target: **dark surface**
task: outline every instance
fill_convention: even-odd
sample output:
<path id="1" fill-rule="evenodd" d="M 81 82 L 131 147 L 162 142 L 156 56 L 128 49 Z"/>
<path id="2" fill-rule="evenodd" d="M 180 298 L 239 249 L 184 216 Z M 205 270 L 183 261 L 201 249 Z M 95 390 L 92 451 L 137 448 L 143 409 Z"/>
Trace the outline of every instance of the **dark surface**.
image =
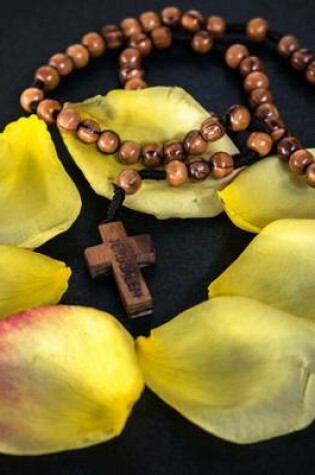
<path id="1" fill-rule="evenodd" d="M 0 475 L 20 475 L 26 473 L 37 475 L 160 474 L 314 474 L 315 425 L 299 433 L 250 446 L 238 446 L 224 442 L 203 432 L 188 422 L 147 390 L 136 406 L 123 434 L 115 440 L 85 450 L 35 458 L 0 456 Z M 18 104 L 19 92 L 30 83 L 33 71 L 53 53 L 78 40 L 84 32 L 97 29 L 106 23 L 114 23 L 129 15 L 135 15 L 143 10 L 167 6 L 165 1 L 137 1 L 133 7 L 128 1 L 87 0 L 83 1 L 65 0 L 61 2 L 49 0 L 34 0 L 27 2 L 1 2 L 0 31 L 0 127 L 22 115 Z M 151 233 L 158 249 L 158 264 L 144 273 L 155 298 L 154 325 L 167 321 L 181 311 L 206 299 L 209 282 L 240 254 L 252 236 L 235 228 L 224 215 L 214 219 L 159 222 L 152 217 L 124 210 L 123 217 L 129 234 Z M 107 310 L 123 320 L 119 299 L 112 279 L 93 281 L 87 276 L 82 257 L 83 248 L 98 242 L 97 224 L 104 216 L 107 205 L 105 200 L 96 196 L 72 161 L 57 134 L 53 131 L 60 157 L 80 190 L 83 202 L 83 212 L 69 232 L 56 238 L 41 248 L 42 252 L 65 261 L 73 268 L 73 275 L 69 291 L 63 302 L 94 306 Z M 147 77 L 151 85 L 178 85 L 184 87 L 204 105 L 222 112 L 230 105 L 243 100 L 237 75 L 223 67 L 222 62 L 214 54 L 207 57 L 195 57 L 189 51 L 188 45 L 182 45 L 170 52 L 154 54 L 147 62 Z M 237 1 L 212 0 L 195 2 L 177 2 L 182 8 L 199 7 L 209 14 L 223 14 L 232 22 L 243 22 L 256 15 L 266 16 L 277 30 L 298 35 L 305 46 L 315 50 L 315 36 L 314 32 L 315 0 Z M 301 79 L 267 47 L 258 48 L 266 64 L 280 109 L 294 131 L 308 145 L 314 146 L 314 90 Z M 63 100 L 79 100 L 118 87 L 117 68 L 111 55 L 107 55 L 81 73 L 77 73 L 57 91 L 56 96 Z"/>

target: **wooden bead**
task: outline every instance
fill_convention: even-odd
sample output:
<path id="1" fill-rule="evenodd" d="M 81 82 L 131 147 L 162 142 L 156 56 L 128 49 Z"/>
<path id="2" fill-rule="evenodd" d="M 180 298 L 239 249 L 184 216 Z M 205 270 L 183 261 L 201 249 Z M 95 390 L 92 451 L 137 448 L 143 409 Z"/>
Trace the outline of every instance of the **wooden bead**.
<path id="1" fill-rule="evenodd" d="M 290 169 L 296 174 L 300 175 L 304 174 L 309 166 L 310 165 L 314 163 L 314 158 L 313 156 L 308 150 L 304 149 L 300 149 L 295 151 L 290 155 L 289 162 Z"/>
<path id="2" fill-rule="evenodd" d="M 196 10 L 190 10 L 186 12 L 182 15 L 181 22 L 182 27 L 188 31 L 193 32 L 199 31 L 201 27 L 204 22 L 204 17 L 200 11 Z"/>
<path id="3" fill-rule="evenodd" d="M 247 48 L 242 44 L 234 44 L 228 48 L 225 54 L 225 59 L 226 63 L 229 67 L 233 69 L 237 69 L 243 59 L 249 56 L 249 52 Z"/>
<path id="4" fill-rule="evenodd" d="M 231 131 L 235 132 L 239 132 L 243 131 L 247 129 L 251 121 L 251 115 L 248 109 L 245 107 L 241 105 L 234 105 L 228 109 L 228 113 L 230 118 L 228 126 Z"/>
<path id="5" fill-rule="evenodd" d="M 246 29 L 246 33 L 247 39 L 253 42 L 261 42 L 265 41 L 267 33 L 269 29 L 269 23 L 263 18 L 257 17 L 259 18 L 254 18 L 250 20 L 247 24 Z"/>
<path id="6" fill-rule="evenodd" d="M 144 33 L 139 33 L 137 34 L 132 36 L 129 41 L 129 48 L 133 48 L 138 50 L 142 56 L 146 56 L 150 54 L 152 49 L 152 42 L 150 38 Z"/>
<path id="7" fill-rule="evenodd" d="M 123 170 L 119 175 L 115 181 L 116 185 L 117 185 L 123 189 L 127 195 L 131 195 L 136 193 L 140 188 L 142 183 L 142 179 L 140 175 L 136 170 L 128 169 L 127 170 Z"/>
<path id="8" fill-rule="evenodd" d="M 97 142 L 97 146 L 100 151 L 105 154 L 113 154 L 117 152 L 120 146 L 120 139 L 119 135 L 115 132 L 111 130 L 104 130 L 99 137 Z"/>
<path id="9" fill-rule="evenodd" d="M 57 70 L 49 65 L 45 65 L 37 69 L 34 79 L 42 81 L 44 84 L 44 89 L 45 91 L 49 91 L 54 89 L 59 85 L 60 81 L 60 76 Z"/>
<path id="10" fill-rule="evenodd" d="M 296 51 L 292 54 L 291 61 L 291 65 L 295 70 L 302 71 L 307 67 L 307 65 L 315 59 L 313 53 L 305 48 L 303 48 Z"/>
<path id="11" fill-rule="evenodd" d="M 277 150 L 278 155 L 279 154 L 280 158 L 286 161 L 288 161 L 290 157 L 291 154 L 298 150 L 302 148 L 300 141 L 296 138 L 292 136 L 289 136 L 284 138 L 278 143 Z"/>
<path id="12" fill-rule="evenodd" d="M 27 112 L 32 112 L 31 105 L 33 103 L 42 101 L 44 98 L 44 94 L 42 90 L 34 87 L 30 87 L 32 88 L 25 89 L 22 93 L 20 97 L 20 103 L 23 109 Z"/>
<path id="13" fill-rule="evenodd" d="M 240 64 L 239 66 L 239 70 L 242 76 L 246 77 L 248 75 L 253 72 L 260 71 L 264 71 L 264 67 L 263 63 L 259 57 L 255 56 L 247 56 L 249 57 L 243 59 Z"/>
<path id="14" fill-rule="evenodd" d="M 268 89 L 270 84 L 267 75 L 262 72 L 258 71 L 249 74 L 245 77 L 244 82 L 244 87 L 245 91 L 249 92 L 255 89 L 260 88 Z"/>
<path id="15" fill-rule="evenodd" d="M 49 65 L 57 70 L 61 76 L 66 76 L 70 74 L 73 71 L 74 67 L 72 60 L 65 54 L 61 53 L 58 53 L 54 55 L 49 59 Z"/>
<path id="16" fill-rule="evenodd" d="M 225 152 L 218 152 L 214 154 L 213 154 L 210 159 L 210 164 L 212 171 L 212 175 L 216 178 L 218 179 L 223 178 L 229 175 L 233 170 L 234 166 L 233 159 L 231 155 Z"/>
<path id="17" fill-rule="evenodd" d="M 119 74 L 120 82 L 123 84 L 132 79 L 142 79 L 144 76 L 144 70 L 142 69 L 134 69 L 126 67 L 122 68 L 121 67 Z"/>
<path id="18" fill-rule="evenodd" d="M 213 15 L 207 18 L 206 27 L 207 31 L 211 33 L 213 37 L 218 39 L 222 38 L 225 34 L 226 30 L 226 22 L 223 17 Z"/>
<path id="19" fill-rule="evenodd" d="M 75 132 L 78 128 L 81 122 L 81 119 L 80 115 L 77 110 L 70 108 L 64 108 L 59 114 L 57 120 L 57 125 L 59 129 L 60 130 L 64 132 Z"/>
<path id="20" fill-rule="evenodd" d="M 268 128 L 270 132 L 270 135 L 273 141 L 273 142 L 277 142 L 282 139 L 285 135 L 287 131 L 286 130 L 285 125 L 281 118 L 266 118 L 264 121 Z"/>
<path id="21" fill-rule="evenodd" d="M 139 144 L 138 143 L 134 141 L 129 140 L 124 142 L 120 145 L 120 147 L 118 153 L 118 158 L 121 163 L 130 165 L 133 164 L 137 163 L 140 157 L 141 148 Z"/>
<path id="22" fill-rule="evenodd" d="M 286 35 L 282 37 L 278 43 L 277 48 L 278 53 L 283 57 L 287 57 L 291 56 L 294 52 L 300 48 L 300 44 L 298 39 L 295 37 L 291 35 Z"/>
<path id="23" fill-rule="evenodd" d="M 260 157 L 264 157 L 268 155 L 270 153 L 272 146 L 273 142 L 271 138 L 267 133 L 261 132 L 254 132 L 249 135 L 246 144 L 249 149 L 254 151 L 258 153 Z"/>
<path id="24" fill-rule="evenodd" d="M 107 25 L 102 28 L 102 35 L 104 38 L 106 43 L 106 47 L 109 49 L 116 49 L 121 47 L 123 43 L 123 33 L 121 29 L 116 25 Z"/>
<path id="25" fill-rule="evenodd" d="M 280 115 L 278 108 L 272 103 L 266 103 L 259 105 L 255 112 L 255 116 L 259 118 L 260 120 L 271 119 L 277 119 L 281 116 Z"/>
<path id="26" fill-rule="evenodd" d="M 174 187 L 178 187 L 186 183 L 188 179 L 188 171 L 186 166 L 182 161 L 178 160 L 172 160 L 167 164 L 165 168 L 166 174 L 166 179 L 169 185 Z"/>
<path id="27" fill-rule="evenodd" d="M 71 59 L 76 69 L 81 69 L 85 67 L 89 62 L 89 57 L 90 59 L 89 53 L 86 47 L 80 44 L 76 44 L 69 46 L 66 51 L 67 54 Z"/>
<path id="28" fill-rule="evenodd" d="M 265 103 L 272 103 L 274 100 L 272 93 L 269 89 L 263 88 L 258 88 L 251 91 L 250 90 L 249 101 L 250 105 L 255 108 Z"/>
<path id="29" fill-rule="evenodd" d="M 305 74 L 305 76 L 307 80 L 310 84 L 315 85 L 315 61 L 312 61 L 307 67 Z"/>
<path id="30" fill-rule="evenodd" d="M 208 142 L 213 142 L 218 140 L 223 137 L 226 131 L 224 126 L 220 123 L 218 119 L 211 117 L 208 118 L 202 122 L 201 127 L 201 134 L 204 140 Z"/>
<path id="31" fill-rule="evenodd" d="M 174 27 L 178 25 L 180 21 L 181 17 L 181 12 L 179 8 L 175 6 L 165 7 L 161 12 L 161 17 L 163 24 L 170 27 Z"/>
<path id="32" fill-rule="evenodd" d="M 196 52 L 200 54 L 205 54 L 209 52 L 212 48 L 214 43 L 212 35 L 208 32 L 203 30 L 202 31 L 196 32 L 193 37 L 191 43 L 192 49 Z"/>
<path id="33" fill-rule="evenodd" d="M 132 36 L 141 32 L 142 32 L 142 28 L 140 22 L 135 18 L 130 17 L 123 20 L 120 25 L 124 35 L 128 38 Z"/>
<path id="34" fill-rule="evenodd" d="M 148 86 L 146 82 L 143 79 L 139 78 L 134 78 L 127 80 L 124 86 L 124 88 L 127 90 L 139 90 L 144 89 Z"/>
<path id="35" fill-rule="evenodd" d="M 305 173 L 307 182 L 310 186 L 315 187 L 315 162 L 307 167 L 307 169 Z"/>
<path id="36" fill-rule="evenodd" d="M 207 148 L 207 143 L 203 138 L 199 130 L 193 130 L 189 132 L 188 132 L 184 139 L 184 143 L 183 141 L 184 148 L 188 154 L 193 155 L 199 155 L 205 152 Z"/>
<path id="37" fill-rule="evenodd" d="M 141 153 L 143 162 L 146 167 L 151 168 L 157 167 L 161 165 L 163 158 L 163 147 L 162 145 L 153 143 L 154 144 L 148 144 L 142 147 L 142 151 Z"/>
<path id="38" fill-rule="evenodd" d="M 188 175 L 192 182 L 199 182 L 204 180 L 209 176 L 210 172 L 210 165 L 204 160 L 197 157 L 190 161 L 189 162 L 187 167 L 188 169 Z"/>
<path id="39" fill-rule="evenodd" d="M 173 160 L 184 160 L 186 156 L 184 147 L 183 146 L 182 142 L 181 142 L 177 140 L 171 140 L 164 144 L 164 148 L 163 152 L 164 154 L 165 160 L 167 163 Z"/>
<path id="40" fill-rule="evenodd" d="M 141 55 L 140 53 L 137 49 L 133 48 L 126 48 L 126 49 L 122 51 L 119 57 L 119 63 L 121 67 L 127 67 L 131 69 L 139 69 L 141 65 Z"/>
<path id="41" fill-rule="evenodd" d="M 160 26 L 162 27 L 155 28 L 151 33 L 153 43 L 156 48 L 161 50 L 166 49 L 170 47 L 172 43 L 172 37 L 170 28 L 166 26 Z"/>
<path id="42" fill-rule="evenodd" d="M 101 130 L 100 126 L 98 122 L 92 119 L 84 119 L 80 124 L 77 131 L 77 137 L 83 142 L 87 144 L 91 144 L 96 143 L 98 139 L 101 132 Z"/>
<path id="43" fill-rule="evenodd" d="M 55 123 L 57 116 L 58 112 L 60 111 L 62 107 L 60 103 L 58 101 L 51 99 L 43 99 L 39 104 L 37 110 L 37 114 L 40 119 L 44 120 L 47 124 L 51 124 Z"/>
<path id="44" fill-rule="evenodd" d="M 90 54 L 90 56 L 94 58 L 99 57 L 105 52 L 106 46 L 105 42 L 102 36 L 98 33 L 94 32 L 91 32 L 84 35 L 81 41 L 84 46 L 86 47 Z"/>
<path id="45" fill-rule="evenodd" d="M 145 32 L 150 32 L 156 28 L 160 27 L 161 25 L 161 21 L 159 16 L 156 12 L 152 11 L 148 11 L 143 13 L 142 13 L 139 18 L 143 29 Z"/>

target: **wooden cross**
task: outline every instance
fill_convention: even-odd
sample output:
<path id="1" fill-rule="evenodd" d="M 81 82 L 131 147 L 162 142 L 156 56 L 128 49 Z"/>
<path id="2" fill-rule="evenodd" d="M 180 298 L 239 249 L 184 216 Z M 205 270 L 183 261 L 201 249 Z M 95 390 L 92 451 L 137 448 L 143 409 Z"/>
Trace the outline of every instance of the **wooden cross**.
<path id="1" fill-rule="evenodd" d="M 94 278 L 107 275 L 113 273 L 125 310 L 130 317 L 137 317 L 152 314 L 152 298 L 139 268 L 153 264 L 156 259 L 156 253 L 151 239 L 149 235 L 143 235 L 132 237 L 128 237 L 122 222 L 112 222 L 99 225 L 99 230 L 103 243 L 101 244 L 85 249 L 85 259 L 91 275 Z"/>

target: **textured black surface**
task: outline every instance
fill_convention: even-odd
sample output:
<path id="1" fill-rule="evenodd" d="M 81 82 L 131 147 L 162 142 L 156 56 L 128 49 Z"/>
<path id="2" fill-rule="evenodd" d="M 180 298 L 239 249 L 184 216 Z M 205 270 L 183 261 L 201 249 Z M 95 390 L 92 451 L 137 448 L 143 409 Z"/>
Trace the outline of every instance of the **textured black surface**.
<path id="1" fill-rule="evenodd" d="M 84 475 L 117 474 L 122 475 L 185 474 L 314 474 L 315 425 L 301 432 L 266 442 L 249 446 L 238 446 L 224 442 L 203 432 L 188 422 L 147 390 L 134 410 L 123 434 L 111 442 L 80 451 L 35 458 L 0 456 L 0 475 L 21 475 L 27 472 L 36 475 Z M 113 1 L 100 0 L 76 1 L 33 0 L 25 2 L 12 1 L 1 3 L 0 24 L 0 127 L 21 115 L 18 103 L 20 91 L 30 83 L 33 71 L 53 53 L 78 40 L 84 32 L 100 28 L 104 23 L 114 23 L 126 16 L 135 15 L 144 10 L 166 6 L 167 2 L 138 0 L 133 7 L 130 1 L 117 0 Z M 154 325 L 167 321 L 181 311 L 205 299 L 209 282 L 240 254 L 252 236 L 235 228 L 224 215 L 214 219 L 157 222 L 155 218 L 124 210 L 123 217 L 129 234 L 151 233 L 158 249 L 158 264 L 144 272 L 155 298 Z M 107 201 L 96 196 L 72 161 L 57 134 L 53 131 L 59 154 L 79 189 L 83 200 L 83 209 L 80 217 L 69 232 L 56 238 L 42 247 L 41 251 L 53 257 L 65 260 L 73 268 L 73 278 L 64 302 L 93 306 L 108 310 L 121 319 L 123 315 L 112 279 L 91 281 L 86 272 L 82 257 L 83 248 L 98 242 L 97 223 L 105 217 Z M 217 56 L 197 57 L 190 53 L 187 44 L 168 52 L 154 54 L 147 62 L 147 77 L 151 85 L 178 85 L 184 87 L 204 105 L 222 112 L 230 105 L 243 100 L 239 79 L 236 74 L 225 69 Z M 239 23 L 258 15 L 266 16 L 277 30 L 297 34 L 305 46 L 315 50 L 315 36 L 314 32 L 315 0 L 239 1 L 217 0 L 200 2 L 175 2 L 183 8 L 197 7 L 209 14 L 223 14 L 232 22 Z M 314 146 L 314 90 L 303 81 L 266 46 L 257 48 L 265 61 L 279 107 L 295 133 L 309 145 Z M 118 87 L 117 68 L 112 55 L 108 54 L 85 71 L 74 75 L 57 90 L 56 97 L 64 100 L 79 100 Z"/>

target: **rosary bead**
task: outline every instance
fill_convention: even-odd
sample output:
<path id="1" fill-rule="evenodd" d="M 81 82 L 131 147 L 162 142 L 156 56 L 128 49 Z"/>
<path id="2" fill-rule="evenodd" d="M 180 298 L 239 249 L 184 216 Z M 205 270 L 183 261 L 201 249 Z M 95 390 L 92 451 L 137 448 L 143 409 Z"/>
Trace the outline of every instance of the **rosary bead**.
<path id="1" fill-rule="evenodd" d="M 233 170 L 234 166 L 233 159 L 231 155 L 225 152 L 217 152 L 212 155 L 210 159 L 210 164 L 213 176 L 218 179 L 223 178 L 229 175 Z"/>
<path id="2" fill-rule="evenodd" d="M 300 45 L 299 40 L 295 37 L 291 35 L 286 35 L 282 37 L 278 43 L 277 48 L 277 50 L 280 55 L 284 57 L 288 57 L 292 55 L 295 51 L 299 49 Z"/>
<path id="3" fill-rule="evenodd" d="M 261 132 L 254 132 L 249 135 L 246 144 L 249 149 L 254 151 L 258 153 L 260 157 L 264 157 L 268 155 L 270 152 L 272 148 L 273 143 L 271 137 L 267 133 Z"/>
<path id="4" fill-rule="evenodd" d="M 309 165 L 305 173 L 307 182 L 310 186 L 315 187 L 315 163 L 314 163 L 310 165 Z"/>
<path id="5" fill-rule="evenodd" d="M 299 175 L 300 175 L 304 174 L 309 166 L 310 165 L 314 163 L 314 158 L 313 156 L 308 150 L 304 149 L 300 149 L 295 151 L 290 155 L 289 162 L 290 169 L 295 173 Z"/>
<path id="6" fill-rule="evenodd" d="M 74 66 L 72 61 L 66 54 L 60 53 L 58 53 L 54 55 L 49 59 L 49 65 L 57 70 L 61 76 L 65 76 L 69 74 L 73 71 Z"/>
<path id="7" fill-rule="evenodd" d="M 255 108 L 265 103 L 269 103 L 273 102 L 274 99 L 272 93 L 269 89 L 263 88 L 258 88 L 251 91 L 250 90 L 249 100 L 250 106 Z"/>
<path id="8" fill-rule="evenodd" d="M 235 132 L 239 132 L 243 131 L 247 129 L 251 121 L 251 115 L 248 109 L 245 107 L 241 105 L 234 105 L 228 109 L 228 113 L 230 118 L 228 126 L 231 131 Z"/>
<path id="9" fill-rule="evenodd" d="M 139 18 L 142 25 L 144 31 L 147 32 L 151 32 L 152 30 L 161 26 L 161 21 L 159 16 L 156 12 L 152 11 L 148 11 L 143 13 L 142 13 Z"/>
<path id="10" fill-rule="evenodd" d="M 37 114 L 40 119 L 44 120 L 47 124 L 51 124 L 55 123 L 56 120 L 56 116 L 61 109 L 62 108 L 61 104 L 57 101 L 52 99 L 43 99 L 39 104 L 37 110 Z"/>
<path id="11" fill-rule="evenodd" d="M 250 56 L 248 57 L 243 59 L 240 64 L 239 66 L 239 70 L 242 76 L 246 77 L 248 75 L 253 72 L 260 71 L 264 71 L 264 67 L 262 62 L 259 57 L 254 56 Z"/>
<path id="12" fill-rule="evenodd" d="M 263 88 L 267 89 L 269 86 L 269 78 L 264 73 L 259 71 L 255 71 L 247 75 L 245 79 L 244 80 L 244 87 L 245 91 L 249 92 L 255 89 L 259 88 Z"/>
<path id="13" fill-rule="evenodd" d="M 123 67 L 125 68 L 120 69 L 119 77 L 122 84 L 124 84 L 128 81 L 132 79 L 142 79 L 144 76 L 144 70 L 142 69 L 131 69 L 127 67 Z"/>
<path id="14" fill-rule="evenodd" d="M 270 132 L 270 135 L 273 141 L 273 142 L 277 142 L 283 138 L 287 132 L 285 126 L 285 125 L 281 118 L 266 118 L 264 121 L 268 128 Z"/>
<path id="15" fill-rule="evenodd" d="M 142 147 L 142 151 L 141 153 L 143 162 L 146 167 L 151 168 L 157 167 L 161 165 L 163 158 L 163 146 L 159 144 L 153 144 L 148 144 Z"/>
<path id="16" fill-rule="evenodd" d="M 198 157 L 193 158 L 195 159 L 189 161 L 188 166 L 188 175 L 192 182 L 197 182 L 205 180 L 209 175 L 210 173 L 210 165 L 204 160 Z"/>
<path id="17" fill-rule="evenodd" d="M 140 22 L 135 18 L 130 17 L 123 20 L 122 21 L 120 25 L 125 37 L 129 38 L 130 37 L 141 32 L 142 32 L 142 28 Z"/>
<path id="18" fill-rule="evenodd" d="M 92 32 L 85 34 L 82 39 L 81 42 L 87 49 L 92 57 L 95 58 L 100 56 L 105 52 L 106 46 L 105 42 L 101 35 L 95 32 Z"/>
<path id="19" fill-rule="evenodd" d="M 233 69 L 237 69 L 244 58 L 248 57 L 249 56 L 249 52 L 247 48 L 242 44 L 234 44 L 227 49 L 225 55 L 225 60 L 228 66 Z"/>
<path id="20" fill-rule="evenodd" d="M 292 54 L 291 61 L 291 65 L 295 70 L 302 71 L 307 67 L 307 65 L 315 59 L 314 54 L 310 51 L 304 48 L 303 48 L 296 51 Z"/>
<path id="21" fill-rule="evenodd" d="M 89 62 L 89 53 L 86 47 L 80 44 L 73 44 L 67 48 L 66 52 L 73 62 L 75 68 L 77 69 L 81 69 L 85 67 Z"/>
<path id="22" fill-rule="evenodd" d="M 197 32 L 201 27 L 204 21 L 204 17 L 200 11 L 196 10 L 190 10 L 186 12 L 182 16 L 181 20 L 181 24 L 183 28 L 190 32 Z"/>
<path id="23" fill-rule="evenodd" d="M 80 124 L 77 131 L 77 137 L 83 142 L 87 144 L 91 144 L 96 143 L 98 139 L 101 132 L 101 130 L 100 126 L 98 122 L 92 119 L 84 119 Z"/>
<path id="24" fill-rule="evenodd" d="M 37 69 L 34 79 L 42 81 L 44 84 L 44 89 L 45 91 L 49 91 L 55 89 L 59 84 L 60 80 L 60 76 L 57 70 L 49 65 L 45 65 Z"/>
<path id="25" fill-rule="evenodd" d="M 165 168 L 166 174 L 166 179 L 169 185 L 174 187 L 178 187 L 186 183 L 188 179 L 188 171 L 186 165 L 181 161 L 177 160 L 173 160 L 167 164 Z"/>
<path id="26" fill-rule="evenodd" d="M 226 22 L 222 17 L 213 15 L 207 18 L 206 27 L 207 31 L 211 33 L 213 37 L 219 39 L 223 37 L 226 31 Z"/>
<path id="27" fill-rule="evenodd" d="M 253 42 L 261 42 L 265 41 L 267 33 L 269 29 L 269 23 L 263 18 L 261 18 L 257 17 L 259 18 L 254 18 L 250 20 L 247 24 L 246 29 L 246 33 L 247 39 Z"/>
<path id="28" fill-rule="evenodd" d="M 225 127 L 219 121 L 219 120 L 213 117 L 209 117 L 202 122 L 201 127 L 201 134 L 204 140 L 208 142 L 213 142 L 218 140 L 223 137 L 226 131 L 225 132 Z"/>
<path id="29" fill-rule="evenodd" d="M 121 67 L 127 67 L 131 69 L 136 69 L 140 68 L 141 64 L 141 57 L 140 53 L 137 49 L 133 48 L 126 48 L 126 49 L 122 51 L 119 57 L 119 63 Z"/>
<path id="30" fill-rule="evenodd" d="M 173 160 L 182 161 L 184 160 L 186 156 L 184 148 L 182 142 L 181 142 L 177 140 L 171 140 L 164 144 L 164 151 L 163 149 L 165 159 L 167 163 Z"/>
<path id="31" fill-rule="evenodd" d="M 79 113 L 74 109 L 68 108 L 62 110 L 59 114 L 57 118 L 57 126 L 59 130 L 66 132 L 75 132 L 78 128 L 81 122 L 81 118 Z"/>
<path id="32" fill-rule="evenodd" d="M 286 161 L 289 161 L 290 155 L 296 151 L 302 148 L 300 141 L 296 138 L 292 136 L 287 136 L 282 139 L 278 144 L 277 148 L 277 152 L 282 159 Z"/>
<path id="33" fill-rule="evenodd" d="M 258 107 L 255 112 L 255 116 L 261 120 L 270 119 L 278 119 L 280 116 L 278 108 L 273 104 L 271 103 L 265 103 L 258 106 Z"/>
<path id="34" fill-rule="evenodd" d="M 172 43 L 172 37 L 170 28 L 165 26 L 160 26 L 162 27 L 155 28 L 151 33 L 153 43 L 156 48 L 162 50 L 162 49 L 166 49 L 170 47 Z"/>
<path id="35" fill-rule="evenodd" d="M 43 100 L 44 98 L 44 94 L 42 90 L 34 87 L 30 87 L 32 88 L 25 89 L 22 93 L 20 97 L 20 103 L 23 109 L 27 112 L 32 112 L 31 108 L 31 104 L 34 102 L 39 102 Z"/>
<path id="36" fill-rule="evenodd" d="M 137 90 L 144 89 L 148 86 L 146 82 L 143 79 L 139 78 L 133 78 L 131 79 L 130 79 L 125 83 L 124 88 L 127 90 Z"/>
<path id="37" fill-rule="evenodd" d="M 162 21 L 166 26 L 173 27 L 177 26 L 179 24 L 181 17 L 181 13 L 180 9 L 174 6 L 170 6 L 172 7 L 167 7 L 162 10 L 161 15 Z"/>
<path id="38" fill-rule="evenodd" d="M 100 151 L 105 154 L 113 154 L 117 152 L 119 148 L 120 144 L 120 139 L 119 135 L 115 132 L 111 130 L 104 130 L 99 137 L 97 142 L 97 146 Z"/>
<path id="39" fill-rule="evenodd" d="M 152 49 L 152 42 L 150 38 L 144 33 L 139 33 L 137 34 L 132 36 L 129 41 L 129 47 L 137 49 L 141 54 L 142 56 L 146 56 L 150 54 Z"/>
<path id="40" fill-rule="evenodd" d="M 124 170 L 120 173 L 115 181 L 116 185 L 117 185 L 123 189 L 127 195 L 131 195 L 136 193 L 140 188 L 142 183 L 142 179 L 140 175 L 136 170 L 129 169 L 125 170 Z"/>
<path id="41" fill-rule="evenodd" d="M 192 40 L 191 45 L 193 50 L 198 53 L 203 54 L 207 53 L 212 49 L 214 41 L 212 36 L 209 32 L 202 30 L 203 31 L 196 32 L 193 37 Z"/>
<path id="42" fill-rule="evenodd" d="M 189 155 L 199 155 L 205 152 L 207 148 L 207 143 L 203 138 L 199 130 L 191 130 L 193 131 L 188 132 L 184 139 L 184 148 Z"/>
<path id="43" fill-rule="evenodd" d="M 102 35 L 104 38 L 108 49 L 117 49 L 121 47 L 123 43 L 123 33 L 121 29 L 118 26 L 114 25 L 107 25 L 102 28 Z"/>
<path id="44" fill-rule="evenodd" d="M 141 148 L 139 144 L 138 143 L 134 141 L 129 140 L 124 142 L 120 145 L 120 147 L 118 153 L 118 158 L 121 163 L 129 165 L 137 163 L 140 157 Z"/>
<path id="45" fill-rule="evenodd" d="M 310 84 L 315 85 L 315 61 L 312 61 L 307 67 L 305 74 L 305 76 L 307 80 Z"/>

